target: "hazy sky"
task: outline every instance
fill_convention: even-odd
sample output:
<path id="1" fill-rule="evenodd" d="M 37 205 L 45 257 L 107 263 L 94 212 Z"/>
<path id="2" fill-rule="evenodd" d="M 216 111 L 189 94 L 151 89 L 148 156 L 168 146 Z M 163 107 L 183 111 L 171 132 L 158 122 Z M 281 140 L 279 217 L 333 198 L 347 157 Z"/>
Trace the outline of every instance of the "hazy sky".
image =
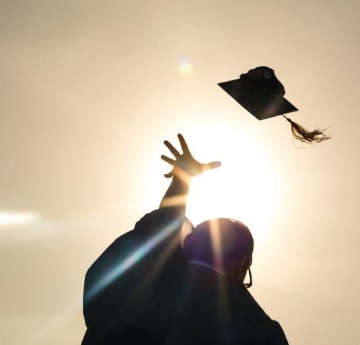
<path id="1" fill-rule="evenodd" d="M 281 323 L 291 345 L 350 345 L 359 344 L 360 302 L 360 236 L 359 215 L 360 81 L 360 3 L 356 1 L 241 1 L 185 0 L 181 1 L 39 0 L 0 0 L 0 297 L 0 344 L 79 345 L 85 330 L 81 307 L 83 282 L 86 269 L 116 237 L 129 230 L 142 215 L 156 208 L 169 182 L 163 176 L 169 169 L 159 156 L 167 151 L 162 141 L 167 139 L 177 144 L 176 133 L 183 133 L 196 157 L 201 161 L 222 160 L 223 166 L 194 181 L 188 212 L 195 224 L 206 217 L 222 215 L 243 220 L 253 231 L 256 243 L 253 264 L 254 285 L 251 292 L 269 315 Z M 258 122 L 217 86 L 218 82 L 230 80 L 259 65 L 271 66 L 286 89 L 286 97 L 301 110 L 290 117 L 306 127 L 328 127 L 334 139 L 312 146 L 294 144 L 288 123 L 281 117 Z"/>

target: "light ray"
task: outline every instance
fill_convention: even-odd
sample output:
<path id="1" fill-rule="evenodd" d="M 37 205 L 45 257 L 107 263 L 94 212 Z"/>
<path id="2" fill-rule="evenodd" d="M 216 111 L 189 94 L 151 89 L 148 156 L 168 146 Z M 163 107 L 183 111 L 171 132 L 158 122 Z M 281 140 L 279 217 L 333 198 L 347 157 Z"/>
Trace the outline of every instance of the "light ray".
<path id="1" fill-rule="evenodd" d="M 13 212 L 9 213 L 3 212 L 0 211 L 0 226 L 17 225 L 29 223 L 35 221 L 38 217 L 37 215 L 30 212 Z"/>
<path id="2" fill-rule="evenodd" d="M 224 339 L 226 339 L 230 333 L 227 331 L 229 323 L 229 301 L 224 281 L 221 275 L 217 275 L 217 281 L 218 297 L 217 302 L 218 300 L 219 315 L 222 315 L 222 318 L 218 321 L 221 323 L 221 327 L 223 334 Z M 210 223 L 210 228 L 211 242 L 213 249 L 215 263 L 215 267 L 219 268 L 223 271 L 222 252 L 222 247 L 220 231 L 219 223 L 217 219 L 213 219 Z"/>
<path id="3" fill-rule="evenodd" d="M 123 260 L 117 265 L 102 279 L 90 290 L 85 298 L 85 302 L 87 302 L 93 298 L 101 291 L 106 287 L 113 282 L 123 274 L 146 255 L 155 247 L 166 238 L 176 230 L 179 226 L 179 220 L 177 219 L 172 221 L 159 232 L 144 244 Z"/>
<path id="4" fill-rule="evenodd" d="M 132 295 L 131 300 L 128 300 L 128 303 L 132 303 L 130 302 L 142 293 L 141 292 L 149 286 L 149 284 L 163 266 L 167 259 L 174 251 L 179 242 L 179 238 L 175 236 L 159 257 L 157 261 L 149 270 L 139 283 L 139 284 L 134 291 Z"/>
<path id="5" fill-rule="evenodd" d="M 215 266 L 220 269 L 222 270 L 223 268 L 223 263 L 221 259 L 222 255 L 221 250 L 221 238 L 220 233 L 219 224 L 217 219 L 214 219 L 210 221 L 210 228 L 211 240 L 213 248 L 215 262 Z"/>
<path id="6" fill-rule="evenodd" d="M 171 197 L 165 198 L 162 202 L 162 207 L 169 207 L 173 206 L 184 205 L 186 201 L 187 197 L 188 196 L 182 195 L 180 196 Z"/>

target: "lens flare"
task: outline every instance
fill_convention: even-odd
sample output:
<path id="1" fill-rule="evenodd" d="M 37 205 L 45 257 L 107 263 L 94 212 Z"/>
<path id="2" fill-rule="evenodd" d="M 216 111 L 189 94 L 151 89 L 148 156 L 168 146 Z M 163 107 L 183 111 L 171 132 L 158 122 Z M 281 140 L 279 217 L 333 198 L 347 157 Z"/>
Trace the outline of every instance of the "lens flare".
<path id="1" fill-rule="evenodd" d="M 0 210 L 0 226 L 17 225 L 25 224 L 28 223 L 32 222 L 38 218 L 35 214 L 29 212 L 15 213 L 16 212 L 11 213 L 1 212 Z"/>
<path id="2" fill-rule="evenodd" d="M 93 298 L 106 287 L 113 282 L 123 274 L 135 264 L 145 256 L 161 242 L 171 234 L 178 229 L 179 225 L 179 220 L 177 219 L 171 222 L 152 238 L 143 245 L 133 252 L 132 254 L 125 258 L 120 262 L 86 294 L 85 301 L 88 302 Z"/>
<path id="3" fill-rule="evenodd" d="M 191 62 L 188 58 L 180 58 L 178 61 L 178 72 L 180 76 L 185 77 L 189 77 L 192 75 L 193 69 Z"/>
<path id="4" fill-rule="evenodd" d="M 211 221 L 210 226 L 211 237 L 213 248 L 214 256 L 215 254 L 216 267 L 223 267 L 223 263 L 221 261 L 221 243 L 220 230 L 218 222 L 215 218 L 214 220 Z"/>

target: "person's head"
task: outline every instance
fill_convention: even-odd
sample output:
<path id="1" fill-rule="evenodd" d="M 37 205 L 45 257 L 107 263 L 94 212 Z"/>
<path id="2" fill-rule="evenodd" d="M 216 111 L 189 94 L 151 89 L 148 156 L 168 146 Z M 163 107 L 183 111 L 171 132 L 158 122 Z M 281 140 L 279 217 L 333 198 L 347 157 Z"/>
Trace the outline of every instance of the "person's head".
<path id="1" fill-rule="evenodd" d="M 219 218 L 206 221 L 196 226 L 194 230 L 185 240 L 183 249 L 187 260 L 196 260 L 211 265 L 224 272 L 228 276 L 239 280 L 243 282 L 252 262 L 252 256 L 254 245 L 253 238 L 248 228 L 242 223 L 238 221 L 225 218 Z M 251 271 L 250 274 L 251 281 Z"/>

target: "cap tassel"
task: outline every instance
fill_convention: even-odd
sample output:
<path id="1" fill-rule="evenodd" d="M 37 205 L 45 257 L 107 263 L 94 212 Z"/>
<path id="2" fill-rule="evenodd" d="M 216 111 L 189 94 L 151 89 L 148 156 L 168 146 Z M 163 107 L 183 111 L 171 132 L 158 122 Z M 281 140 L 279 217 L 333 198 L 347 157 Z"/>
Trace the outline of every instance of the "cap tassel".
<path id="1" fill-rule="evenodd" d="M 324 130 L 316 129 L 313 131 L 308 131 L 307 129 L 293 121 L 289 118 L 284 115 L 283 115 L 286 119 L 291 125 L 291 128 L 294 138 L 302 142 L 309 143 L 307 144 L 312 144 L 312 142 L 319 143 L 326 140 L 331 139 L 331 136 L 324 134 L 325 128 Z"/>

